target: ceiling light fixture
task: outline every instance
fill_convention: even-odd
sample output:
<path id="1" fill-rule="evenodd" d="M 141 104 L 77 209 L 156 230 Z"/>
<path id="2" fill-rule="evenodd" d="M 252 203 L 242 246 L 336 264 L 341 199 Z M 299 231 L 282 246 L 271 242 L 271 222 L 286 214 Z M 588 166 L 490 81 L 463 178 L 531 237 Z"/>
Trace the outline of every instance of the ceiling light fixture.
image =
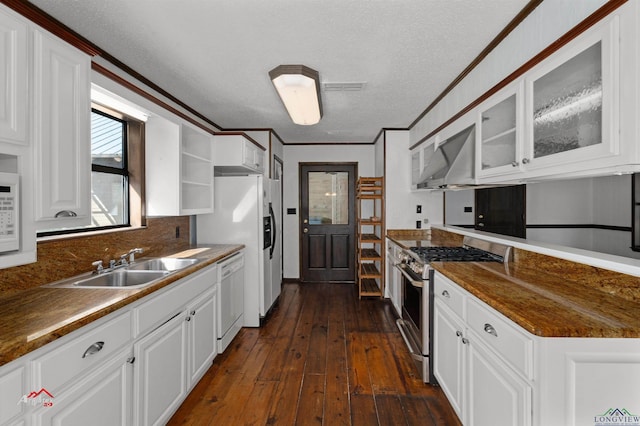
<path id="1" fill-rule="evenodd" d="M 269 72 L 269 76 L 293 122 L 300 125 L 310 125 L 317 124 L 320 120 L 322 116 L 322 106 L 320 94 L 320 90 L 319 75 L 317 71 L 303 65 L 280 65 Z"/>

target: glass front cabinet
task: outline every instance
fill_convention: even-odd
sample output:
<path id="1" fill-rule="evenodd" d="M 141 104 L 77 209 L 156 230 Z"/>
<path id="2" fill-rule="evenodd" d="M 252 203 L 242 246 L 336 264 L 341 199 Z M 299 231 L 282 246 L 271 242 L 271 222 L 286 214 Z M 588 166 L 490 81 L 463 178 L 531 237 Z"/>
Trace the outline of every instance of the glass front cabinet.
<path id="1" fill-rule="evenodd" d="M 477 127 L 478 131 L 477 140 L 476 173 L 478 177 L 492 176 L 512 173 L 521 171 L 521 149 L 523 104 L 522 100 L 523 84 L 522 81 L 507 87 L 480 106 L 478 116 Z"/>
<path id="2" fill-rule="evenodd" d="M 566 173 L 581 167 L 574 164 L 593 159 L 601 159 L 619 154 L 619 60 L 618 20 L 614 18 L 585 33 L 536 67 L 525 77 L 526 97 L 526 144 L 520 163 L 528 170 L 561 165 Z"/>

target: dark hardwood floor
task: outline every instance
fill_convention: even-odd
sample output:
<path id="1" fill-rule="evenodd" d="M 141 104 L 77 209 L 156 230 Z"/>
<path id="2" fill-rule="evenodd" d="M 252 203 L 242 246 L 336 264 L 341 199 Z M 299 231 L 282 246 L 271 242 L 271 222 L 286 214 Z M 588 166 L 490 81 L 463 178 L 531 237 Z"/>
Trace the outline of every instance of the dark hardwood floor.
<path id="1" fill-rule="evenodd" d="M 375 299 L 358 299 L 354 285 L 340 284 L 285 284 L 279 302 L 262 328 L 244 328 L 224 353 L 216 358 L 212 366 L 168 424 L 209 425 L 406 425 L 460 425 L 440 388 L 422 384 L 396 326 L 393 308 L 389 302 Z"/>

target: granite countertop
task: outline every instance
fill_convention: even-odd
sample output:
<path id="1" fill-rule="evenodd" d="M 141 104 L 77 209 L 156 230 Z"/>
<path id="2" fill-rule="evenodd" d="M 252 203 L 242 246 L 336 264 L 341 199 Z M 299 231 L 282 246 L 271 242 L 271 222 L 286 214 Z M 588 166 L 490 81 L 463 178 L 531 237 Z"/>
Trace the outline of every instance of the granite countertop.
<path id="1" fill-rule="evenodd" d="M 141 289 L 110 289 L 38 287 L 5 297 L 0 297 L 0 366 L 10 362 L 110 313 L 129 304 L 226 257 L 242 249 L 245 245 L 199 245 L 167 257 L 198 258 L 203 261 L 171 274 L 157 283 Z"/>
<path id="2" fill-rule="evenodd" d="M 530 259 L 522 252 L 507 264 L 488 262 L 432 262 L 431 266 L 472 294 L 516 323 L 529 332 L 542 337 L 640 338 L 640 303 L 635 299 L 607 292 L 604 283 L 611 283 L 611 277 L 596 268 L 590 268 L 591 272 L 582 268 L 573 267 L 578 265 L 565 262 L 562 274 L 558 272 L 557 265 L 544 264 L 556 260 L 542 256 Z M 418 246 L 456 245 L 456 239 L 440 232 L 435 232 L 428 239 L 415 234 L 408 238 L 406 233 L 401 232 L 387 236 L 404 248 Z M 622 279 L 614 280 L 623 290 L 625 285 Z"/>
<path id="3" fill-rule="evenodd" d="M 506 265 L 490 262 L 433 262 L 432 267 L 531 333 L 543 337 L 569 337 L 636 338 L 640 337 L 640 305 L 636 302 L 612 295 L 579 282 L 544 273 L 539 269 L 514 264 Z"/>

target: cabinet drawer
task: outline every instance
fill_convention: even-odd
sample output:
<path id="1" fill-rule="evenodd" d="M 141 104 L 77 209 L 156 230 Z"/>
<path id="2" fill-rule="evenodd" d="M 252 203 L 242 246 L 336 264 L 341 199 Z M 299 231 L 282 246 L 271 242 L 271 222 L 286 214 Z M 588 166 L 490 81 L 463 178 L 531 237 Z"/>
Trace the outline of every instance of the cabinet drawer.
<path id="1" fill-rule="evenodd" d="M 45 388 L 54 394 L 64 385 L 71 382 L 80 374 L 99 365 L 117 350 L 132 340 L 131 313 L 127 312 L 89 331 L 34 360 L 34 389 Z"/>
<path id="2" fill-rule="evenodd" d="M 497 351 L 498 354 L 529 379 L 533 379 L 532 372 L 533 341 L 528 337 L 506 318 L 477 301 L 469 298 L 467 305 L 467 324 L 484 342 Z"/>
<path id="3" fill-rule="evenodd" d="M 460 317 L 463 318 L 464 294 L 462 290 L 456 285 L 452 283 L 446 278 L 436 273 L 434 276 L 434 298 L 441 301 Z"/>
<path id="4" fill-rule="evenodd" d="M 200 271 L 189 277 L 177 282 L 167 291 L 157 296 L 151 295 L 151 300 L 144 303 L 134 310 L 134 314 L 137 327 L 135 337 L 144 335 L 171 318 L 182 310 L 189 302 L 203 293 L 208 289 L 212 288 L 217 281 L 217 266 L 213 265 Z"/>

